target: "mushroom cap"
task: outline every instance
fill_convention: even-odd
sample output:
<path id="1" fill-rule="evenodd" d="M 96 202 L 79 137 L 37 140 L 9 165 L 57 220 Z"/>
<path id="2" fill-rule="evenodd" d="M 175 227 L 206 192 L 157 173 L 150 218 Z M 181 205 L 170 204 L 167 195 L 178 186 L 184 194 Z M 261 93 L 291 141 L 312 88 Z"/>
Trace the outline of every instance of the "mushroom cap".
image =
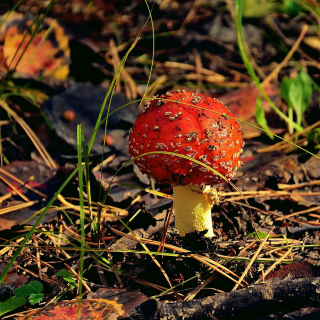
<path id="1" fill-rule="evenodd" d="M 134 161 L 142 173 L 151 175 L 157 182 L 183 186 L 188 185 L 202 186 L 219 184 L 224 181 L 219 175 L 205 167 L 187 159 L 167 154 L 152 154 L 140 156 L 145 153 L 155 151 L 173 152 L 190 157 L 210 166 L 228 179 L 233 178 L 241 164 L 239 160 L 244 144 L 241 133 L 241 128 L 235 119 L 229 118 L 233 116 L 224 105 L 215 99 L 200 94 L 179 90 L 175 92 L 169 92 L 148 102 L 145 109 L 138 117 L 133 127 L 130 131 L 129 142 L 129 151 L 132 158 L 138 157 Z M 163 99 L 173 100 L 168 101 Z"/>

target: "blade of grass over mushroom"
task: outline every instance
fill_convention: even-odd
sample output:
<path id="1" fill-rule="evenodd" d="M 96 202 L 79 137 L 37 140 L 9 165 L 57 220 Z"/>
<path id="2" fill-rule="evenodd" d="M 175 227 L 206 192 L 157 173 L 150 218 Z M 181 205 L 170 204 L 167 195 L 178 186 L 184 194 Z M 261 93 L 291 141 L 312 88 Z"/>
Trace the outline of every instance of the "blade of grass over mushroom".
<path id="1" fill-rule="evenodd" d="M 0 282 L 1 284 L 6 275 L 20 254 L 22 250 L 25 246 L 26 244 L 29 240 L 34 231 L 43 218 L 47 211 L 51 206 L 58 196 L 73 177 L 78 171 L 78 168 L 76 168 L 65 181 L 52 198 L 48 203 L 26 236 L 21 245 L 16 251 L 10 261 L 6 266 L 4 270 L 0 276 Z"/>
<path id="2" fill-rule="evenodd" d="M 102 200 L 102 204 L 104 204 L 110 192 L 111 188 L 113 184 L 113 181 L 117 175 L 123 168 L 136 159 L 147 155 L 154 154 L 166 154 L 168 155 L 180 157 L 193 162 L 213 172 L 228 183 L 236 190 L 241 194 L 242 194 L 240 190 L 229 180 L 223 175 L 208 165 L 198 160 L 197 160 L 185 155 L 179 154 L 173 152 L 159 151 L 152 151 L 150 152 L 144 153 L 136 157 L 134 157 L 122 165 L 117 171 L 112 178 L 104 196 Z M 246 203 L 250 213 L 250 216 L 253 217 L 252 214 L 249 204 L 245 198 L 243 199 Z M 255 230 L 258 236 L 258 234 L 256 228 Z M 100 211 L 101 209 L 101 205 L 99 209 Z"/>
<path id="3" fill-rule="evenodd" d="M 289 123 L 298 131 L 304 130 L 301 126 L 296 123 L 291 121 L 288 117 L 277 108 L 271 100 L 263 89 L 249 59 L 243 35 L 242 28 L 242 20 L 243 4 L 243 0 L 236 0 L 235 5 L 235 24 L 237 40 L 238 45 L 241 57 L 248 72 L 264 98 L 270 105 L 275 112 L 283 119 L 289 124 Z"/>
<path id="4" fill-rule="evenodd" d="M 277 138 L 282 141 L 278 143 L 282 143 L 285 142 L 299 149 L 308 153 L 313 156 L 318 157 L 316 158 L 320 159 L 320 157 L 296 144 L 291 141 L 271 132 L 267 129 L 262 127 L 257 126 L 253 124 L 240 119 L 234 117 L 228 116 L 230 118 L 236 120 L 241 123 L 248 125 L 252 127 L 260 130 L 264 132 L 269 136 L 273 135 L 272 136 Z M 121 106 L 109 113 L 108 117 L 103 118 L 100 123 L 99 128 L 103 123 L 109 117 L 116 112 L 120 111 L 123 108 L 131 104 L 136 103 L 142 101 L 148 101 L 152 99 L 158 100 L 162 100 L 172 102 L 174 102 L 194 107 L 208 111 L 214 113 L 222 115 L 224 115 L 224 114 L 198 106 L 192 105 L 181 101 L 177 101 L 168 99 L 165 99 L 156 97 L 154 98 L 145 98 L 136 100 L 128 103 L 122 106 Z M 304 130 L 299 132 L 294 135 L 294 137 L 300 134 L 301 133 L 305 132 L 305 128 Z M 313 128 L 313 125 L 309 127 Z"/>
<path id="5" fill-rule="evenodd" d="M 317 155 L 288 140 L 265 129 L 248 122 L 238 119 L 234 117 L 228 116 L 228 117 L 250 126 L 265 132 L 268 135 L 272 135 L 282 141 L 278 143 L 280 143 L 285 142 L 303 151 L 308 153 L 313 156 L 319 159 L 320 159 L 320 157 Z M 96 125 L 94 132 L 96 134 L 100 126 L 102 126 L 105 121 L 107 121 L 108 117 L 109 117 L 116 112 L 117 112 L 129 105 L 135 103 L 142 101 L 148 101 L 152 99 L 152 98 L 145 98 L 143 99 L 139 99 L 128 103 L 124 105 L 119 107 L 111 112 L 104 118 L 97 124 Z M 179 101 L 170 100 L 170 99 L 153 98 L 154 99 L 175 102 L 186 105 L 199 108 L 210 112 L 219 114 L 223 115 L 223 114 L 202 107 L 189 104 Z M 294 135 L 295 138 L 299 134 L 299 132 Z M 90 149 L 88 147 L 88 154 L 90 153 Z M 109 92 L 108 90 L 107 97 L 109 96 Z M 313 124 L 310 128 L 314 128 Z M 305 132 L 306 129 L 301 132 L 301 133 Z"/>
<path id="6" fill-rule="evenodd" d="M 129 164 L 135 160 L 141 157 L 154 154 L 163 154 L 167 155 L 176 156 L 196 163 L 204 167 L 213 172 L 221 178 L 227 182 L 229 182 L 230 181 L 226 178 L 220 173 L 211 167 L 204 163 L 198 160 L 192 158 L 188 156 L 172 152 L 162 151 L 149 151 L 151 152 L 144 153 L 136 157 L 134 157 L 123 164 L 116 172 L 110 182 L 108 188 L 104 197 L 102 201 L 104 204 L 109 194 L 111 188 L 114 183 L 113 182 L 113 181 L 120 171 Z M 234 187 L 240 194 L 241 192 L 235 185 Z"/>
<path id="7" fill-rule="evenodd" d="M 272 135 L 277 138 L 288 143 L 289 144 L 305 152 L 319 159 L 320 159 L 320 157 L 306 149 L 305 149 L 294 143 L 284 138 L 265 129 L 248 122 L 219 112 L 208 109 L 203 107 L 197 106 L 180 101 L 177 101 L 168 99 L 164 99 L 156 97 L 155 100 L 163 100 L 167 101 L 174 102 L 185 105 L 194 107 L 205 110 L 212 113 L 219 114 L 228 118 L 233 119 L 241 123 L 243 123 L 252 127 L 260 130 L 263 131 L 268 135 Z"/>

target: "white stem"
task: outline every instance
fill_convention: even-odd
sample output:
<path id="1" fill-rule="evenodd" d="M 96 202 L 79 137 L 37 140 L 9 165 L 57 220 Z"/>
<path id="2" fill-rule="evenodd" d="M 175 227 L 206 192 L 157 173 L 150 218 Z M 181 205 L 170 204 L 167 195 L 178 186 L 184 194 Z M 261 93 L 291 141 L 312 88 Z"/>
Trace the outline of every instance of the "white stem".
<path id="1" fill-rule="evenodd" d="M 181 236 L 185 236 L 186 233 L 194 231 L 198 231 L 209 230 L 205 235 L 207 237 L 213 237 L 214 235 L 212 225 L 212 221 L 211 208 L 213 204 L 219 202 L 217 192 L 215 188 L 208 188 L 202 191 L 199 188 L 192 186 L 192 189 L 188 186 L 173 186 L 174 205 L 175 213 L 175 226 Z"/>

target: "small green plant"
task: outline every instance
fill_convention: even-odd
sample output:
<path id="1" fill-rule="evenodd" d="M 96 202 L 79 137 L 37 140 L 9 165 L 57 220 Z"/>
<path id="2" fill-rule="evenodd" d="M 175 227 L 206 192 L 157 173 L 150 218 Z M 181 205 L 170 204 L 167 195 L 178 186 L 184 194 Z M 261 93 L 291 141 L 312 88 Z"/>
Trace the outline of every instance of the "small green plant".
<path id="1" fill-rule="evenodd" d="M 304 72 L 300 72 L 296 77 L 292 79 L 287 77 L 282 80 L 280 88 L 280 93 L 282 97 L 286 100 L 288 108 L 288 116 L 292 122 L 293 120 L 293 110 L 296 115 L 296 124 L 301 125 L 303 115 L 307 108 L 311 99 L 313 89 L 312 84 L 312 80 L 308 74 Z M 289 124 L 289 128 L 291 135 L 293 132 L 293 127 Z"/>
<path id="2" fill-rule="evenodd" d="M 58 277 L 62 277 L 62 279 L 68 282 L 71 290 L 77 287 L 77 281 L 72 273 L 65 269 L 62 270 L 58 271 L 55 275 Z"/>
<path id="3" fill-rule="evenodd" d="M 43 285 L 38 281 L 31 281 L 30 283 L 21 286 L 14 291 L 14 295 L 4 302 L 0 303 L 0 316 L 22 306 L 27 303 L 28 300 L 31 305 L 41 302 L 44 297 L 43 289 Z"/>
<path id="4" fill-rule="evenodd" d="M 315 149 L 320 149 L 320 128 L 316 128 L 307 134 L 307 138 L 308 142 L 313 144 Z"/>

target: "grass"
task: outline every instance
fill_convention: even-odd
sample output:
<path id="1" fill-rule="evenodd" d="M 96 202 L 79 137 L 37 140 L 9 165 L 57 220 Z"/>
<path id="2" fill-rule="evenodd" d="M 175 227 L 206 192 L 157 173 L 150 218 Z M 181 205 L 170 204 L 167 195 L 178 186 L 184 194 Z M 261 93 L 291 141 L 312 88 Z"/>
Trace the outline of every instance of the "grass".
<path id="1" fill-rule="evenodd" d="M 155 284 L 144 282 L 142 278 L 139 282 L 149 286 L 160 292 L 155 297 L 172 295 L 182 299 L 187 298 L 178 290 L 196 277 L 182 281 L 179 285 L 174 285 L 157 258 L 173 257 L 185 259 L 191 259 L 205 266 L 211 273 L 203 272 L 209 278 L 219 273 L 234 283 L 234 290 L 239 286 L 247 285 L 244 279 L 253 263 L 273 263 L 272 268 L 279 263 L 289 263 L 293 262 L 292 249 L 306 247 L 302 242 L 284 238 L 279 241 L 269 238 L 270 234 L 262 239 L 248 239 L 241 255 L 231 256 L 217 254 L 215 258 L 209 258 L 204 254 L 191 252 L 185 249 L 169 244 L 164 243 L 165 252 L 150 250 L 149 246 L 161 248 L 161 243 L 159 241 L 144 239 L 138 235 L 116 214 L 114 209 L 109 208 L 109 213 L 113 214 L 118 221 L 129 234 L 126 234 L 114 228 L 109 227 L 116 235 L 138 241 L 144 250 L 114 249 L 109 249 L 107 244 L 99 241 L 101 237 L 101 228 L 100 221 L 103 216 L 102 211 L 110 191 L 114 184 L 111 182 L 105 194 L 98 203 L 93 203 L 90 179 L 90 153 L 99 128 L 104 124 L 106 133 L 108 129 L 108 119 L 114 112 L 118 112 L 127 106 L 125 105 L 112 112 L 107 102 L 112 96 L 129 56 L 139 41 L 139 35 L 124 55 L 112 80 L 99 114 L 96 123 L 91 139 L 86 143 L 83 133 L 83 128 L 79 124 L 77 133 L 78 141 L 78 166 L 71 174 L 48 202 L 45 208 L 39 212 L 37 220 L 20 241 L 20 237 L 13 238 L 2 245 L 3 249 L 15 250 L 4 271 L 0 276 L 0 283 L 4 280 L 11 267 L 17 262 L 23 250 L 30 249 L 36 250 L 37 246 L 29 244 L 34 235 L 44 234 L 54 239 L 55 246 L 45 245 L 43 248 L 57 255 L 62 253 L 79 252 L 79 267 L 77 287 L 79 302 L 85 293 L 83 289 L 84 269 L 84 259 L 87 254 L 104 267 L 115 274 L 120 287 L 121 285 L 121 270 L 114 265 L 112 259 L 105 258 L 102 253 L 107 252 L 111 258 L 111 253 L 141 254 L 149 256 L 159 269 L 166 280 L 168 287 L 160 287 Z M 81 235 L 73 236 L 66 231 L 53 232 L 47 229 L 42 230 L 40 224 L 45 214 L 51 208 L 70 181 L 77 176 L 78 180 L 80 219 L 80 225 L 76 231 Z M 255 72 L 247 51 L 247 47 L 243 36 L 242 13 L 243 0 L 235 0 L 235 24 L 240 54 L 248 73 L 264 98 L 269 102 L 275 113 L 287 123 L 288 127 L 293 127 L 296 131 L 297 136 L 307 130 L 299 123 L 295 122 L 293 116 L 287 115 L 276 107 L 265 93 L 263 86 Z M 48 167 L 55 167 L 55 163 L 42 145 L 26 122 L 10 108 L 8 102 L 13 94 L 26 98 L 19 87 L 15 93 L 7 93 L 13 73 L 4 74 L 1 85 L 1 95 L 0 106 L 22 127 L 32 140 L 47 163 Z M 155 33 L 151 10 L 145 0 L 152 28 L 152 53 L 150 73 L 147 78 L 145 92 L 147 92 L 151 79 L 154 62 L 155 50 Z M 240 277 L 223 265 L 229 260 L 236 261 L 245 261 L 249 263 Z M 241 199 L 245 200 L 249 197 L 265 197 L 267 193 L 253 194 L 247 194 L 239 190 L 236 186 L 232 185 L 236 191 L 234 200 L 229 200 L 240 206 L 245 206 L 235 201 Z M 52 0 L 43 17 L 38 13 L 34 21 L 35 29 L 29 42 L 29 45 L 36 34 L 44 18 L 54 3 Z M 319 156 L 297 144 L 293 135 L 292 141 L 273 134 L 277 138 L 319 159 Z M 201 162 L 185 156 L 162 151 L 158 152 L 154 151 L 139 156 L 159 153 L 173 155 L 193 161 L 218 174 L 213 168 Z M 160 196 L 171 197 L 164 193 L 123 183 L 121 184 Z M 267 195 L 277 197 L 290 195 L 289 191 L 268 191 Z M 135 160 L 131 159 L 127 162 L 115 173 L 114 178 L 126 166 Z M 109 113 L 106 118 L 101 118 L 106 107 Z M 88 219 L 85 214 L 85 209 L 89 211 L 89 228 L 86 223 Z M 194 297 L 205 285 L 190 294 Z M 151 98 L 144 96 L 139 101 L 144 102 Z M 246 207 L 250 212 L 253 207 L 246 202 Z M 91 239 L 86 238 L 89 229 L 91 233 Z M 68 247 L 61 245 L 61 241 L 68 243 Z M 258 128 L 263 131 L 272 134 L 266 129 Z M 88 195 L 86 203 L 83 194 Z M 94 207 L 98 214 L 94 215 Z M 2 152 L 0 157 L 4 160 Z M 92 246 L 97 243 L 97 248 Z M 304 221 L 298 220 L 299 224 Z M 290 220 L 297 222 L 294 218 Z"/>

